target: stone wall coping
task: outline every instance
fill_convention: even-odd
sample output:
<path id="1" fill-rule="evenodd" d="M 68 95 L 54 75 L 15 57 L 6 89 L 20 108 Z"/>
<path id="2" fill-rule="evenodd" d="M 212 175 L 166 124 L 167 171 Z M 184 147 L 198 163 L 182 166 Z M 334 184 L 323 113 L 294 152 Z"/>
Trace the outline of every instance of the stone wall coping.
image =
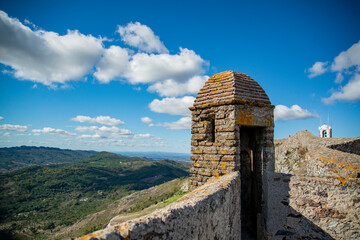
<path id="1" fill-rule="evenodd" d="M 190 110 L 193 111 L 198 109 L 202 109 L 220 106 L 225 105 L 232 105 L 236 104 L 241 105 L 247 105 L 261 107 L 266 107 L 274 110 L 275 106 L 271 104 L 265 104 L 247 100 L 237 99 L 224 99 L 226 100 L 221 100 L 216 102 L 198 105 L 196 106 L 189 107 Z"/>
<path id="2" fill-rule="evenodd" d="M 308 181 L 309 182 L 317 182 L 321 184 L 332 185 L 337 186 L 337 185 L 341 186 L 346 185 L 346 186 L 351 185 L 360 185 L 360 182 L 358 178 L 349 178 L 347 182 L 344 185 L 338 178 L 330 176 L 315 176 L 299 175 L 295 175 L 276 172 L 274 172 L 270 180 L 271 181 L 276 181 L 274 182 L 280 181 L 287 182 L 291 179 L 294 181 L 304 182 Z"/>

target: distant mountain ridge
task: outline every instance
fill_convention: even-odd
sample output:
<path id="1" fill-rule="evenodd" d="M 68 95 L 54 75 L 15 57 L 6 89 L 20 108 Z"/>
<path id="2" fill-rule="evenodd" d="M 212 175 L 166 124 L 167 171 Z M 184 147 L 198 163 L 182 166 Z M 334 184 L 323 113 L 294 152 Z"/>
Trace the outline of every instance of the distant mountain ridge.
<path id="1" fill-rule="evenodd" d="M 39 165 L 56 164 L 63 163 L 76 162 L 86 158 L 96 153 L 96 151 L 87 151 L 77 150 L 63 149 L 51 147 L 19 146 L 21 147 L 0 148 L 0 172 L 4 172 L 22 168 L 34 165 Z"/>
<path id="2" fill-rule="evenodd" d="M 136 157 L 141 157 L 145 159 L 154 160 L 168 159 L 181 162 L 185 162 L 189 163 L 190 161 L 190 153 L 182 153 L 164 152 L 113 152 L 115 153 L 123 156 Z"/>

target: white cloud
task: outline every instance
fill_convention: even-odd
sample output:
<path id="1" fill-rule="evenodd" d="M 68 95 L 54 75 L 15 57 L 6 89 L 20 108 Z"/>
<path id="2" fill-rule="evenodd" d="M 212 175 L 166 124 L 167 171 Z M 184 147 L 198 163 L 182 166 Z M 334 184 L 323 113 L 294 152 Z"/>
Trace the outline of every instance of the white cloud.
<path id="1" fill-rule="evenodd" d="M 30 135 L 31 137 L 31 133 L 27 134 L 23 133 L 14 134 L 17 136 L 25 136 Z"/>
<path id="2" fill-rule="evenodd" d="M 144 123 L 148 124 L 149 128 L 150 127 L 154 126 L 153 120 L 151 118 L 147 117 L 143 117 L 142 119 L 141 117 L 141 121 Z"/>
<path id="3" fill-rule="evenodd" d="M 124 122 L 118 119 L 112 118 L 109 116 L 98 116 L 94 118 L 92 118 L 88 116 L 79 115 L 74 118 L 70 119 L 73 121 L 90 123 L 95 124 L 101 124 L 114 126 L 126 124 Z"/>
<path id="4" fill-rule="evenodd" d="M 139 139 L 148 139 L 153 138 L 155 137 L 148 133 L 146 134 L 138 134 L 134 135 L 134 138 Z"/>
<path id="5" fill-rule="evenodd" d="M 55 83 L 64 83 L 71 80 L 80 80 L 84 75 L 89 73 L 102 54 L 103 50 L 102 39 L 94 37 L 90 35 L 82 35 L 78 30 L 70 31 L 69 29 L 66 35 L 59 35 L 58 33 L 40 30 L 34 31 L 20 22 L 18 19 L 9 17 L 5 12 L 0 11 L 0 62 L 13 68 L 15 77 L 19 79 L 25 79 L 40 82 L 46 85 L 51 85 Z"/>
<path id="6" fill-rule="evenodd" d="M 50 127 L 46 127 L 42 129 L 36 129 L 32 130 L 33 133 L 38 134 L 43 133 L 55 135 L 66 136 L 75 136 L 76 134 L 60 129 L 55 129 Z"/>
<path id="7" fill-rule="evenodd" d="M 85 135 L 81 135 L 77 137 L 80 139 L 98 139 L 103 137 L 97 134 L 91 135 L 83 134 Z"/>
<path id="8" fill-rule="evenodd" d="M 296 105 L 291 106 L 290 108 L 286 106 L 282 105 L 277 105 L 275 108 L 274 113 L 274 117 L 275 121 L 282 120 L 287 121 L 285 120 L 300 119 L 316 118 L 319 116 L 315 113 L 312 113 L 305 109 L 302 109 L 300 106 Z"/>
<path id="9" fill-rule="evenodd" d="M 0 120 L 3 120 L 4 119 L 1 115 L 0 118 Z"/>
<path id="10" fill-rule="evenodd" d="M 28 127 L 26 126 L 17 125 L 7 124 L 2 124 L 4 125 L 0 125 L 0 130 L 15 131 L 17 131 L 24 132 L 28 130 Z"/>
<path id="11" fill-rule="evenodd" d="M 165 54 L 159 54 L 157 55 L 153 54 L 139 53 L 133 56 L 129 64 L 129 68 L 125 74 L 124 74 L 128 81 L 133 84 L 142 83 L 149 83 L 171 79 L 178 82 L 183 82 L 189 79 L 194 76 L 203 74 L 205 70 L 202 68 L 208 64 L 198 55 L 194 51 L 180 48 L 180 53 L 175 55 Z"/>
<path id="12" fill-rule="evenodd" d="M 180 96 L 186 94 L 197 94 L 201 87 L 203 87 L 205 83 L 209 77 L 207 76 L 194 76 L 187 81 L 185 82 L 176 82 L 176 81 L 172 79 L 168 79 L 162 82 L 158 82 L 152 85 L 148 88 L 148 91 L 153 92 L 157 92 L 160 96 L 164 96 L 173 97 Z"/>
<path id="13" fill-rule="evenodd" d="M 113 139 L 101 139 L 93 143 L 98 144 L 101 146 L 123 146 L 127 144 L 122 140 L 120 139 L 115 140 Z"/>
<path id="14" fill-rule="evenodd" d="M 344 79 L 344 78 L 341 72 L 338 72 L 336 76 L 335 83 L 341 83 Z"/>
<path id="15" fill-rule="evenodd" d="M 360 64 L 360 41 L 351 46 L 348 50 L 341 52 L 338 56 L 334 58 L 334 61 L 331 66 L 331 70 L 333 71 L 340 72 L 347 69 L 352 68 L 350 67 L 356 66 L 359 68 Z"/>
<path id="16" fill-rule="evenodd" d="M 102 83 L 107 83 L 114 79 L 118 77 L 122 77 L 128 65 L 128 62 L 130 57 L 128 54 L 127 50 L 117 46 L 110 46 L 110 48 L 105 50 L 104 54 L 100 61 L 96 64 L 96 71 L 93 75 Z"/>
<path id="17" fill-rule="evenodd" d="M 117 32 L 121 35 L 122 39 L 127 45 L 135 47 L 140 50 L 150 53 L 154 52 L 161 53 L 168 53 L 167 49 L 161 41 L 159 37 L 155 35 L 153 31 L 149 27 L 138 22 L 130 23 L 125 26 L 118 26 Z"/>
<path id="18" fill-rule="evenodd" d="M 191 129 L 191 121 L 192 121 L 191 117 L 184 117 L 182 119 L 181 117 L 178 121 L 172 122 L 170 122 L 160 123 L 156 125 L 159 126 L 165 127 L 169 129 Z"/>
<path id="19" fill-rule="evenodd" d="M 121 139 L 101 139 L 94 137 L 96 138 L 92 138 L 82 137 L 84 138 L 78 137 L 81 139 L 80 142 L 82 144 L 90 145 L 103 146 L 122 146 L 126 145 L 124 141 Z M 83 136 L 85 136 L 84 134 Z"/>
<path id="20" fill-rule="evenodd" d="M 75 131 L 82 132 L 94 132 L 100 128 L 96 126 L 79 126 L 75 128 Z"/>
<path id="21" fill-rule="evenodd" d="M 344 86 L 340 86 L 338 91 L 333 92 L 330 97 L 321 99 L 326 104 L 330 104 L 337 100 L 344 101 L 356 101 L 360 99 L 360 40 L 345 51 L 341 52 L 338 56 L 335 57 L 330 67 L 331 71 L 336 73 L 335 83 L 341 84 L 344 80 L 344 75 L 350 75 L 349 81 Z M 309 70 L 310 73 L 309 78 L 322 74 L 329 69 L 325 68 L 327 62 L 316 62 Z"/>
<path id="22" fill-rule="evenodd" d="M 182 47 L 177 54 L 170 54 L 164 45 L 149 27 L 138 22 L 130 23 L 125 26 L 119 26 L 118 30 L 123 42 L 141 51 L 134 54 L 134 51 L 113 45 L 106 50 L 102 42 L 108 39 L 89 35 L 85 35 L 76 30 L 68 30 L 67 34 L 63 35 L 53 32 L 29 28 L 26 24 L 33 25 L 27 19 L 25 24 L 16 19 L 10 17 L 4 12 L 0 10 L 0 62 L 12 68 L 7 74 L 13 74 L 16 79 L 29 80 L 49 86 L 53 88 L 68 86 L 67 81 L 86 79 L 86 74 L 92 74 L 101 83 L 108 83 L 113 80 L 123 79 L 132 84 L 152 84 L 147 90 L 156 92 L 161 96 L 181 96 L 187 94 L 195 94 L 200 89 L 207 77 L 203 75 L 209 64 L 193 51 Z M 3 73 L 8 72 L 4 69 Z M 34 88 L 38 86 L 34 84 Z"/>
<path id="23" fill-rule="evenodd" d="M 25 19 L 24 21 L 24 25 L 25 24 L 33 28 L 34 29 L 38 29 L 38 27 L 30 21 L 27 19 Z"/>
<path id="24" fill-rule="evenodd" d="M 145 117 L 141 118 L 141 121 L 148 124 L 153 122 L 154 121 L 150 118 L 148 117 Z"/>
<path id="25" fill-rule="evenodd" d="M 327 66 L 328 62 L 322 62 L 318 61 L 320 62 L 315 62 L 313 66 L 312 67 L 308 69 L 308 72 L 311 73 L 307 76 L 310 78 L 313 78 L 314 77 L 322 74 L 326 72 L 327 71 L 326 64 Z"/>
<path id="26" fill-rule="evenodd" d="M 322 98 L 322 101 L 326 104 L 330 104 L 337 100 L 344 101 L 355 101 L 360 99 L 360 74 L 358 73 L 357 72 L 347 84 L 338 91 L 331 94 L 331 96 L 327 98 Z"/>
<path id="27" fill-rule="evenodd" d="M 154 112 L 171 114 L 172 115 L 183 115 L 188 116 L 186 115 L 191 115 L 191 111 L 188 108 L 193 105 L 195 98 L 191 96 L 184 96 L 186 97 L 178 98 L 165 98 L 161 100 L 155 99 L 149 104 L 149 108 Z"/>
<path id="28" fill-rule="evenodd" d="M 85 138 L 90 138 L 90 136 L 92 136 L 92 138 L 105 138 L 109 137 L 122 138 L 128 138 L 132 136 L 133 136 L 133 134 L 130 130 L 126 129 L 121 129 L 117 127 L 109 127 L 101 126 L 103 127 L 91 126 L 80 126 L 75 128 L 75 130 L 79 132 L 94 132 L 95 134 L 96 135 L 82 135 L 84 139 Z"/>

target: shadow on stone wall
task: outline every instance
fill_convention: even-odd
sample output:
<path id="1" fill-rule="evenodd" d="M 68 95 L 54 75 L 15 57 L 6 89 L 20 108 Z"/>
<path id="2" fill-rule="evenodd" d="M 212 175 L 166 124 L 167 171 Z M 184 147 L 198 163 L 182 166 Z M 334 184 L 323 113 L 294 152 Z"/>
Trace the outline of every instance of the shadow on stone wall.
<path id="1" fill-rule="evenodd" d="M 356 140 L 340 144 L 337 144 L 329 146 L 329 148 L 344 152 L 360 155 L 360 139 L 356 139 Z"/>
<path id="2" fill-rule="evenodd" d="M 350 183 L 344 187 L 338 184 L 335 179 L 327 178 L 320 178 L 296 176 L 280 173 L 274 173 L 273 179 L 270 179 L 269 192 L 268 225 L 268 230 L 271 234 L 270 239 L 358 239 L 359 235 L 359 225 L 356 220 L 359 213 L 359 194 L 358 185 Z"/>
<path id="3" fill-rule="evenodd" d="M 331 240 L 334 239 L 327 233 L 322 229 L 315 224 L 310 220 L 290 206 L 291 196 L 290 180 L 293 175 L 280 173 L 275 173 L 273 178 L 272 191 L 269 191 L 271 204 L 270 202 L 269 206 L 270 214 L 269 224 L 271 227 L 269 229 L 273 236 L 272 235 L 271 239 L 325 239 Z"/>

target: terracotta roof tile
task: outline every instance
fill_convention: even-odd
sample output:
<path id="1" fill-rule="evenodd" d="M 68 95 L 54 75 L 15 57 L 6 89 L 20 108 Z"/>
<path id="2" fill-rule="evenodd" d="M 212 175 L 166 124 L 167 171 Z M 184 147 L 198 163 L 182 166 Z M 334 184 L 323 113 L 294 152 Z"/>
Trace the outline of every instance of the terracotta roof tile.
<path id="1" fill-rule="evenodd" d="M 200 90 L 195 100 L 194 106 L 211 103 L 216 101 L 223 100 L 233 99 L 238 100 L 243 100 L 257 103 L 266 104 L 271 104 L 271 103 L 267 95 L 263 89 L 256 81 L 245 74 L 237 72 L 231 71 L 226 71 L 214 75 L 208 79 L 208 80 L 205 84 Z"/>

